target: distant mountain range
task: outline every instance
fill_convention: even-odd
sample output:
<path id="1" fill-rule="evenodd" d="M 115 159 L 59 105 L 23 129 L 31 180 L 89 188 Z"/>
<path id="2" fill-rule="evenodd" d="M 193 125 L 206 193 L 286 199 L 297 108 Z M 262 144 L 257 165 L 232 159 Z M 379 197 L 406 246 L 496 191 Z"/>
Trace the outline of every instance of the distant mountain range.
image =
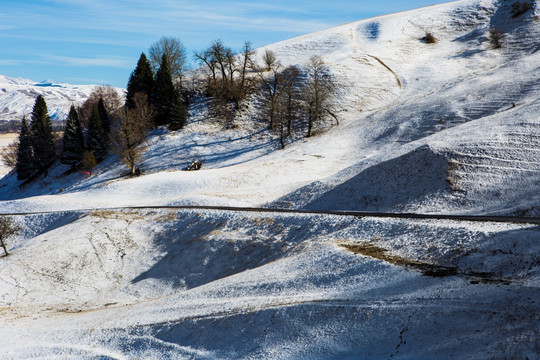
<path id="1" fill-rule="evenodd" d="M 75 104 L 76 106 L 85 101 L 97 85 L 81 85 L 59 84 L 51 80 L 39 82 L 21 78 L 14 78 L 0 75 L 0 122 L 3 122 L 15 120 L 19 121 L 22 117 L 31 113 L 35 100 L 38 95 L 43 95 L 47 103 L 50 115 L 53 121 L 62 121 L 66 118 L 71 104 Z"/>

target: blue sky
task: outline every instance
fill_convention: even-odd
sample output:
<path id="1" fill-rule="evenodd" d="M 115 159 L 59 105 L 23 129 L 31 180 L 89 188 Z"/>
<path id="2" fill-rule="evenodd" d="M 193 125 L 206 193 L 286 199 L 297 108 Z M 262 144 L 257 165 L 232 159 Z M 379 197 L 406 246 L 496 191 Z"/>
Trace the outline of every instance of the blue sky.
<path id="1" fill-rule="evenodd" d="M 139 0 L 0 0 L 0 75 L 28 78 L 36 81 L 51 80 L 76 84 L 107 84 L 120 87 L 125 86 L 141 52 L 146 52 L 149 46 L 163 36 L 173 36 L 180 39 L 188 51 L 190 59 L 193 51 L 204 49 L 215 39 L 222 39 L 226 45 L 238 50 L 247 39 L 257 47 L 349 22 L 374 16 L 446 2 L 434 0 L 358 0 L 354 1 L 304 0 L 229 1 Z"/>

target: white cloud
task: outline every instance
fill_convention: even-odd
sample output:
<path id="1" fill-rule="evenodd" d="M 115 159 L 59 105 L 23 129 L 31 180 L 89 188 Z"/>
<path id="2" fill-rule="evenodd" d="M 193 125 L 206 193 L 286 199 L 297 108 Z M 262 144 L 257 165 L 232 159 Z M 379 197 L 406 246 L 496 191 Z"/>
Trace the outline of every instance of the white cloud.
<path id="1" fill-rule="evenodd" d="M 0 66 L 17 66 L 21 64 L 21 62 L 16 60 L 6 59 L 0 59 Z"/>
<path id="2" fill-rule="evenodd" d="M 0 14 L 1 23 L 0 27 L 12 28 L 17 25 L 22 31 L 4 33 L 0 35 L 30 39 L 43 39 L 43 41 L 91 43 L 120 45 L 142 34 L 149 38 L 156 38 L 166 34 L 183 38 L 182 34 L 190 34 L 214 31 L 217 38 L 231 32 L 245 32 L 252 38 L 258 30 L 267 33 L 288 33 L 293 36 L 327 28 L 335 24 L 298 15 L 306 12 L 287 4 L 208 1 L 190 2 L 186 1 L 158 0 L 153 1 L 129 0 L 108 1 L 100 0 L 49 0 L 37 6 L 22 3 Z"/>
<path id="3" fill-rule="evenodd" d="M 132 67 L 133 63 L 133 59 L 128 57 L 103 57 L 95 58 L 75 57 L 52 55 L 42 55 L 41 58 L 46 62 L 52 62 L 68 66 L 79 67 L 96 66 L 103 67 L 126 68 Z"/>

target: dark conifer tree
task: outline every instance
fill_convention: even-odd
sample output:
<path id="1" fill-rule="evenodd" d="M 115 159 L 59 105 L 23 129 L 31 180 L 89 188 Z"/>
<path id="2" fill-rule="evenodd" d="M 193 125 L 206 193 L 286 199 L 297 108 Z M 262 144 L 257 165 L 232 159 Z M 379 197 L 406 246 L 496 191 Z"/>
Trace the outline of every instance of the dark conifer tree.
<path id="1" fill-rule="evenodd" d="M 98 103 L 98 110 L 100 118 L 102 123 L 102 127 L 103 131 L 107 137 L 110 132 L 110 121 L 108 113 L 105 107 L 103 98 L 101 97 L 100 96 Z"/>
<path id="2" fill-rule="evenodd" d="M 165 53 L 162 57 L 161 65 L 156 74 L 155 85 L 153 93 L 152 102 L 155 107 L 157 112 L 156 121 L 156 125 L 164 125 L 168 124 L 173 131 L 179 129 L 184 125 L 186 117 L 181 97 L 175 88 L 173 83 L 168 61 Z"/>
<path id="3" fill-rule="evenodd" d="M 89 121 L 87 136 L 87 142 L 86 146 L 89 151 L 93 154 L 97 161 L 101 161 L 105 158 L 107 151 L 107 138 L 103 130 L 102 123 L 99 113 L 98 107 L 99 106 L 95 105 L 92 110 Z"/>
<path id="4" fill-rule="evenodd" d="M 32 137 L 26 118 L 24 117 L 21 123 L 21 128 L 19 136 L 17 151 L 17 155 L 16 170 L 18 180 L 25 180 L 31 177 L 35 171 L 33 155 Z"/>
<path id="5" fill-rule="evenodd" d="M 176 96 L 172 100 L 174 101 L 171 105 L 169 121 L 169 129 L 173 131 L 181 129 L 184 125 L 186 120 L 186 116 L 184 110 L 183 102 L 180 95 L 176 90 Z"/>
<path id="6" fill-rule="evenodd" d="M 134 101 L 133 99 L 136 93 L 142 93 L 146 94 L 150 98 L 151 98 L 154 85 L 154 81 L 153 74 L 150 64 L 147 59 L 146 55 L 142 53 L 139 59 L 136 67 L 130 76 L 127 86 L 126 100 L 125 104 L 127 107 L 134 108 Z"/>
<path id="7" fill-rule="evenodd" d="M 34 166 L 37 171 L 45 173 L 47 176 L 47 170 L 52 164 L 56 158 L 56 154 L 54 144 L 51 121 L 45 100 L 41 95 L 39 95 L 34 106 L 30 126 L 33 148 L 33 152 Z"/>
<path id="8" fill-rule="evenodd" d="M 84 140 L 82 129 L 75 106 L 72 105 L 66 122 L 66 126 L 64 131 L 62 153 L 61 151 L 60 160 L 62 164 L 70 165 L 74 167 L 81 164 L 84 152 L 85 151 Z"/>

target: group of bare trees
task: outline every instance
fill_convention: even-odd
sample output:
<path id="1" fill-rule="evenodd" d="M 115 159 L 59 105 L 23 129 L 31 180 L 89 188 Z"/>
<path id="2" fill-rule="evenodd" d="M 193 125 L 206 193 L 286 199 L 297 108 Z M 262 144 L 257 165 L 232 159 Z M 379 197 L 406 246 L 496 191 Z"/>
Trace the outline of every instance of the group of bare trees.
<path id="1" fill-rule="evenodd" d="M 265 100 L 265 115 L 269 122 L 269 128 L 278 131 L 280 135 L 280 144 L 283 149 L 285 146 L 285 137 L 291 135 L 293 122 L 299 120 L 301 116 L 301 97 L 303 93 L 302 74 L 301 70 L 295 66 L 291 66 L 284 68 L 273 52 L 266 50 L 262 57 L 263 67 L 256 69 L 260 83 L 261 91 Z M 287 131 L 285 133 L 285 127 L 287 127 Z"/>
<path id="2" fill-rule="evenodd" d="M 328 68 L 320 57 L 312 57 L 304 69 L 298 66 L 289 66 L 284 68 L 273 52 L 266 50 L 262 58 L 264 67 L 257 69 L 258 75 L 266 103 L 266 111 L 269 122 L 269 128 L 279 130 L 281 144 L 284 148 L 284 136 L 291 136 L 293 123 L 306 119 L 307 127 L 306 137 L 312 136 L 314 125 L 325 121 L 329 115 L 338 122 L 334 109 L 334 96 L 336 89 L 336 85 L 330 73 Z"/>
<path id="3" fill-rule="evenodd" d="M 279 132 L 281 147 L 285 146 L 285 138 L 291 135 L 296 125 L 305 124 L 307 137 L 312 136 L 315 124 L 325 123 L 330 117 L 337 122 L 337 117 L 334 110 L 334 99 L 336 84 L 327 66 L 320 57 L 313 57 L 305 66 L 284 66 L 273 51 L 267 50 L 261 56 L 262 64 L 257 64 L 255 51 L 251 47 L 250 43 L 245 43 L 240 53 L 236 53 L 230 48 L 225 46 L 221 40 L 216 40 L 205 50 L 195 53 L 195 58 L 201 65 L 205 94 L 212 99 L 213 115 L 225 121 L 228 126 L 233 124 L 234 118 L 241 107 L 242 102 L 255 96 L 260 96 L 264 104 L 260 115 L 268 121 L 270 129 Z"/>
<path id="4" fill-rule="evenodd" d="M 206 49 L 199 52 L 195 52 L 194 57 L 202 66 L 206 95 L 213 98 L 213 111 L 215 115 L 226 120 L 228 125 L 233 126 L 232 122 L 234 117 L 234 113 L 239 110 L 241 101 L 245 99 L 247 95 L 253 91 L 253 82 L 248 73 L 253 65 L 253 58 L 254 52 L 249 42 L 245 43 L 240 54 L 238 54 L 228 47 L 224 45 L 221 40 L 216 40 Z"/>
<path id="5" fill-rule="evenodd" d="M 334 109 L 334 97 L 336 90 L 336 84 L 327 66 L 320 57 L 312 57 L 308 64 L 293 66 L 284 66 L 273 52 L 266 50 L 261 58 L 263 64 L 258 64 L 256 53 L 249 42 L 245 43 L 240 51 L 236 52 L 219 40 L 212 42 L 207 49 L 194 53 L 194 59 L 201 65 L 197 76 L 191 74 L 196 90 L 211 99 L 211 110 L 215 118 L 225 122 L 227 127 L 234 127 L 234 121 L 244 102 L 259 97 L 264 105 L 260 110 L 260 117 L 268 120 L 269 128 L 279 133 L 281 146 L 285 148 L 285 139 L 297 129 L 303 129 L 307 137 L 313 136 L 315 125 L 326 124 L 330 118 L 338 122 Z M 128 90 L 129 109 L 124 108 L 117 115 L 120 132 L 115 134 L 116 147 L 121 149 L 122 157 L 133 173 L 144 142 L 142 138 L 143 130 L 151 126 L 152 120 L 157 115 L 151 104 L 153 99 L 151 95 L 146 98 L 139 96 L 134 107 L 132 97 Z M 167 62 L 177 91 L 185 90 L 185 73 L 187 66 L 187 53 L 181 41 L 175 38 L 163 37 L 149 48 L 149 63 L 154 72 L 163 67 L 164 58 Z M 140 84 L 147 82 L 141 74 Z M 140 73 L 149 73 L 148 69 Z M 185 95 L 184 102 L 189 101 Z"/>

